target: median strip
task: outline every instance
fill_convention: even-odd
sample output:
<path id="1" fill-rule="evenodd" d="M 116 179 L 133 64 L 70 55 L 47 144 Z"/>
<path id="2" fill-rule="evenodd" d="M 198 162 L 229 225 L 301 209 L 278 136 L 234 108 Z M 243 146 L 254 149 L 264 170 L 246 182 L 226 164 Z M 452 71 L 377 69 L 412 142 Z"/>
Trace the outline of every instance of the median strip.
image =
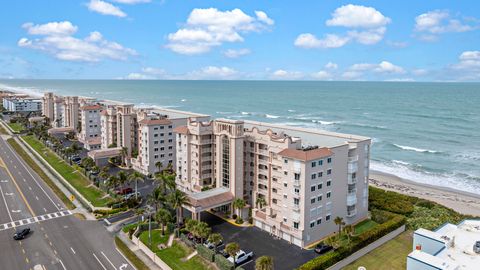
<path id="1" fill-rule="evenodd" d="M 128 260 L 128 261 L 134 265 L 137 270 L 149 270 L 149 269 L 145 263 L 136 256 L 134 252 L 130 250 L 124 242 L 117 236 L 115 236 L 115 243 L 118 249 Z"/>

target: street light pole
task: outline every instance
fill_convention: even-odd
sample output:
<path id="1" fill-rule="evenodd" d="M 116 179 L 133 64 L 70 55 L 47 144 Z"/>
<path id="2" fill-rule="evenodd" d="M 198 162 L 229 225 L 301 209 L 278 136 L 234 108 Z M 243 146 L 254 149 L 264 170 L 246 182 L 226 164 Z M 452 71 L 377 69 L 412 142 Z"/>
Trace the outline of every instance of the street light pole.
<path id="1" fill-rule="evenodd" d="M 149 213 L 149 246 L 151 249 L 151 213 Z"/>

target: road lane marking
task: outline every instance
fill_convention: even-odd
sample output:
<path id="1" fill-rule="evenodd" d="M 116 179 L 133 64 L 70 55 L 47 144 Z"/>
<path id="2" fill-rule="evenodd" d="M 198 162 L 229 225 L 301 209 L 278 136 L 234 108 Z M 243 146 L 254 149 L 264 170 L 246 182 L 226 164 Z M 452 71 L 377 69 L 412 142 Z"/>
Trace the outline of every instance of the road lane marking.
<path id="1" fill-rule="evenodd" d="M 43 208 L 44 212 L 47 212 L 47 209 L 45 208 Z"/>
<path id="2" fill-rule="evenodd" d="M 92 253 L 95 258 L 102 267 L 104 270 L 108 270 L 106 268 L 94 253 Z"/>
<path id="3" fill-rule="evenodd" d="M 5 169 L 8 175 L 9 175 L 17 189 L 26 205 L 33 217 L 35 214 L 25 197 L 23 193 L 18 185 L 15 180 L 12 174 L 8 168 L 9 167 L 5 167 Z M 0 159 L 2 159 L 1 156 Z M 3 192 L 2 193 L 3 195 Z"/>
<path id="4" fill-rule="evenodd" d="M 25 253 L 25 249 L 22 248 L 22 253 L 25 254 L 26 252 Z"/>
<path id="5" fill-rule="evenodd" d="M 29 185 L 28 187 L 31 192 L 32 189 Z"/>
<path id="6" fill-rule="evenodd" d="M 55 255 L 57 255 L 57 251 L 54 249 L 53 251 Z"/>
<path id="7" fill-rule="evenodd" d="M 60 211 L 59 205 L 58 207 L 50 196 L 40 184 L 37 180 L 32 174 L 27 166 L 26 164 L 25 166 L 24 160 L 19 157 L 13 148 L 11 148 L 9 144 L 6 144 L 8 149 L 12 152 L 17 159 L 34 181 L 37 185 L 43 192 L 52 203 L 53 204 L 54 204 L 58 211 L 59 209 Z M 26 180 L 27 179 L 23 178 L 24 182 L 26 182 Z"/>
<path id="8" fill-rule="evenodd" d="M 4 193 L 2 188 L 0 184 L 0 192 L 2 195 L 3 200 L 6 208 L 7 210 L 8 216 L 9 214 L 10 221 L 13 221 L 12 217 L 10 213 L 10 210 L 7 203 L 4 195 L 3 195 Z"/>
<path id="9" fill-rule="evenodd" d="M 66 270 L 66 268 L 62 261 L 63 260 L 58 259 L 58 260 L 62 266 L 64 270 Z"/>
<path id="10" fill-rule="evenodd" d="M 39 200 L 38 196 L 35 196 L 36 200 L 38 201 Z"/>
<path id="11" fill-rule="evenodd" d="M 111 262 L 109 258 L 105 255 L 103 251 L 101 251 L 101 253 L 107 260 L 114 269 L 116 269 L 115 265 Z"/>
<path id="12" fill-rule="evenodd" d="M 63 210 L 65 211 L 60 211 L 52 214 L 33 217 L 28 218 L 14 221 L 3 224 L 0 224 L 0 231 L 1 231 L 18 226 L 31 224 L 36 222 L 45 221 L 51 219 L 59 218 L 68 216 L 73 214 L 70 210 Z M 20 210 L 11 210 L 11 211 L 15 213 L 20 212 Z M 41 227 L 41 230 L 44 231 L 44 227 Z M 10 211 L 8 212 L 10 216 Z"/>
<path id="13" fill-rule="evenodd" d="M 22 211 L 20 210 L 11 210 L 12 213 L 19 213 Z"/>
<path id="14" fill-rule="evenodd" d="M 70 248 L 73 254 L 76 254 L 75 250 L 71 247 Z"/>

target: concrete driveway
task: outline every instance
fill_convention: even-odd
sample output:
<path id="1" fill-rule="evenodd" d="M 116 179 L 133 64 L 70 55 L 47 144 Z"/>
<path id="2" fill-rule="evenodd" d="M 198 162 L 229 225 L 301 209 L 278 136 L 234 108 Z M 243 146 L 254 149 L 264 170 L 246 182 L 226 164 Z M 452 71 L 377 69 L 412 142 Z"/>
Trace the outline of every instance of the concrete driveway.
<path id="1" fill-rule="evenodd" d="M 304 250 L 299 247 L 280 239 L 276 239 L 270 236 L 270 234 L 255 227 L 239 227 L 232 225 L 218 217 L 207 212 L 203 212 L 201 215 L 203 221 L 207 222 L 211 227 L 213 232 L 221 234 L 224 239 L 224 243 L 235 242 L 239 244 L 241 249 L 247 252 L 252 251 L 254 252 L 254 257 L 252 261 L 246 263 L 241 267 L 247 270 L 252 270 L 255 268 L 255 264 L 254 260 L 261 256 L 265 255 L 273 257 L 275 269 L 280 270 L 289 270 L 294 269 L 317 256 L 317 254 L 312 250 Z"/>

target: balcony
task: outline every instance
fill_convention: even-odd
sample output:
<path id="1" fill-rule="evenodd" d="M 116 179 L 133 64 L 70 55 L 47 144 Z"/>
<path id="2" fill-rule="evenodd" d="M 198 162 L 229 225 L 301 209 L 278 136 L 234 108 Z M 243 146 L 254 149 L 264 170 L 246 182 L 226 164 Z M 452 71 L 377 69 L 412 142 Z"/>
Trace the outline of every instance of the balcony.
<path id="1" fill-rule="evenodd" d="M 211 153 L 212 152 L 212 148 L 208 147 L 203 147 L 202 146 L 201 151 L 202 154 L 207 153 Z"/>
<path id="2" fill-rule="evenodd" d="M 352 174 L 348 174 L 348 176 L 347 183 L 350 185 L 355 184 L 357 183 L 357 179 L 355 176 L 354 178 Z"/>
<path id="3" fill-rule="evenodd" d="M 358 170 L 358 164 L 355 160 L 354 162 L 348 162 L 348 172 L 349 174 L 356 173 Z"/>
<path id="4" fill-rule="evenodd" d="M 269 153 L 268 149 L 260 149 L 260 147 L 257 151 L 257 153 L 268 156 L 269 154 Z"/>
<path id="5" fill-rule="evenodd" d="M 347 206 L 352 206 L 356 204 L 357 202 L 357 198 L 355 193 L 348 193 L 347 198 Z"/>
<path id="6" fill-rule="evenodd" d="M 300 208 L 299 204 L 293 204 L 293 205 L 292 209 L 297 212 L 301 211 L 300 210 Z"/>
<path id="7" fill-rule="evenodd" d="M 345 216 L 349 217 L 352 217 L 356 215 L 357 213 L 356 207 L 355 209 L 351 210 L 347 210 L 347 215 Z"/>
<path id="8" fill-rule="evenodd" d="M 260 169 L 259 167 L 258 172 L 260 174 L 262 174 L 266 176 L 269 175 L 269 171 L 265 169 Z"/>
<path id="9" fill-rule="evenodd" d="M 200 178 L 204 179 L 211 178 L 212 177 L 212 173 L 206 173 L 201 175 L 202 177 Z"/>
<path id="10" fill-rule="evenodd" d="M 294 180 L 293 183 L 294 186 L 298 186 L 298 188 L 301 184 L 299 180 Z"/>
<path id="11" fill-rule="evenodd" d="M 211 164 L 209 165 L 202 165 L 201 168 L 203 170 L 208 170 L 212 169 L 212 165 Z"/>
<path id="12" fill-rule="evenodd" d="M 213 140 L 211 139 L 202 139 L 201 142 L 202 146 L 204 144 L 212 144 Z"/>
<path id="13" fill-rule="evenodd" d="M 300 193 L 298 192 L 294 192 L 293 195 L 294 198 L 300 198 Z"/>
<path id="14" fill-rule="evenodd" d="M 351 156 L 348 157 L 348 162 L 354 162 L 358 161 L 358 157 L 359 159 L 358 155 L 353 156 L 349 157 Z"/>

